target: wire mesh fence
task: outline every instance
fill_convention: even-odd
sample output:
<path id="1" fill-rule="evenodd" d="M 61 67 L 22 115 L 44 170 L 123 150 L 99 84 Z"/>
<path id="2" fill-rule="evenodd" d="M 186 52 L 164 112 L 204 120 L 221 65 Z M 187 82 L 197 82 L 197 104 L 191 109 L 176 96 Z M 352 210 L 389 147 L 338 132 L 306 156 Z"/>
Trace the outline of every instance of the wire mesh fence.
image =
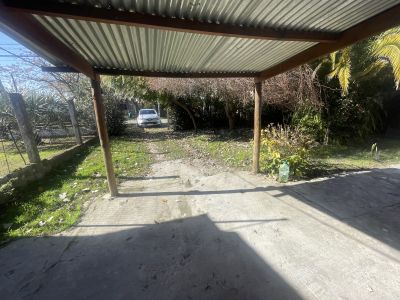
<path id="1" fill-rule="evenodd" d="M 43 90 L 32 89 L 38 87 L 41 80 L 35 81 L 34 85 L 29 84 L 24 88 L 18 88 L 11 74 L 13 85 L 6 90 L 0 79 L 0 178 L 32 162 L 38 163 L 40 160 L 47 159 L 71 147 L 84 141 L 96 133 L 93 111 L 90 100 L 88 101 L 85 93 L 81 93 L 80 84 L 84 86 L 84 82 L 79 82 L 79 76 L 75 78 L 57 78 L 53 81 L 47 77 L 43 79 L 49 86 L 45 85 Z"/>
<path id="2" fill-rule="evenodd" d="M 41 159 L 48 159 L 57 154 L 62 152 L 71 147 L 76 145 L 77 142 L 71 122 L 64 121 L 66 122 L 57 122 L 35 123 L 32 124 L 35 140 L 39 153 Z M 28 156 L 17 123 L 11 118 L 7 120 L 3 119 L 0 125 L 0 178 L 10 173 L 29 164 Z M 82 137 L 83 142 L 95 134 L 94 128 L 87 128 L 80 125 L 80 130 Z"/>

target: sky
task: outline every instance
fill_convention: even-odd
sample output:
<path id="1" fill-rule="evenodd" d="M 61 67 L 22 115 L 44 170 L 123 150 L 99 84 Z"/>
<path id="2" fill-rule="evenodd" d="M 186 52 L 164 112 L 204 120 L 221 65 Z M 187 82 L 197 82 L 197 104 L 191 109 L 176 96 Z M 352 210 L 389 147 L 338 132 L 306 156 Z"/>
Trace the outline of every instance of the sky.
<path id="1" fill-rule="evenodd" d="M 28 49 L 0 31 L 0 79 L 4 87 L 9 91 L 13 91 L 14 82 L 11 75 L 13 69 L 21 67 L 22 68 L 26 68 L 26 70 L 32 69 L 32 65 L 24 61 L 23 58 L 32 59 L 32 55 L 36 57 L 38 56 L 32 52 Z M 18 86 L 24 85 L 28 82 L 24 80 L 20 81 L 14 77 Z"/>
<path id="2" fill-rule="evenodd" d="M 5 67 L 15 65 L 15 64 L 20 65 L 27 64 L 23 60 L 12 55 L 13 54 L 24 57 L 25 56 L 31 56 L 36 55 L 22 45 L 17 42 L 5 34 L 0 31 L 0 67 Z"/>

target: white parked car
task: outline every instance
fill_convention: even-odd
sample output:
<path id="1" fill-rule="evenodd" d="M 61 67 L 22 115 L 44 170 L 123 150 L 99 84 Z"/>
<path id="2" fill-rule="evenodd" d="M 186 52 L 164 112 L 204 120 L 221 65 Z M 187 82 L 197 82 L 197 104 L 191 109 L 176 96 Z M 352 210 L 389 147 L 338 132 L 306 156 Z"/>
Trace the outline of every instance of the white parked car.
<path id="1" fill-rule="evenodd" d="M 137 120 L 137 123 L 139 127 L 152 126 L 150 125 L 156 126 L 160 126 L 161 124 L 161 120 L 159 116 L 156 111 L 157 110 L 151 109 L 140 109 L 139 112 Z"/>

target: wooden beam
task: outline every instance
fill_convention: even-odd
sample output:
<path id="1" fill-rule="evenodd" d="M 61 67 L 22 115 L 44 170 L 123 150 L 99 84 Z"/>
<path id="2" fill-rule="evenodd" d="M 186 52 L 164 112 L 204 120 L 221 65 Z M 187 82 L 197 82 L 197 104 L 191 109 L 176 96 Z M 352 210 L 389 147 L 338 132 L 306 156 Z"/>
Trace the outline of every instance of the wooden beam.
<path id="1" fill-rule="evenodd" d="M 259 171 L 260 146 L 261 144 L 261 119 L 262 97 L 262 86 L 263 82 L 259 79 L 255 78 L 254 101 L 254 133 L 253 143 L 254 141 L 253 148 L 253 162 L 252 169 L 253 173 L 258 173 Z"/>
<path id="2" fill-rule="evenodd" d="M 3 0 L 6 6 L 18 12 L 24 12 L 32 14 L 42 15 L 97 22 L 154 28 L 168 30 L 205 34 L 254 39 L 273 40 L 299 41 L 320 42 L 329 43 L 337 41 L 341 35 L 337 33 L 316 31 L 283 30 L 279 30 L 272 28 L 260 28 L 223 24 L 218 24 L 186 19 L 164 17 L 106 8 L 99 8 L 91 5 L 73 4 L 49 0 L 31 1 L 33 0 Z"/>
<path id="3" fill-rule="evenodd" d="M 67 46 L 56 37 L 48 31 L 31 15 L 17 12 L 6 7 L 5 7 L 0 0 L 0 22 L 2 23 L 10 29 L 20 35 L 24 38 L 34 43 L 37 47 L 50 54 L 89 77 L 94 79 L 94 74 L 92 66 L 81 56 Z"/>
<path id="4" fill-rule="evenodd" d="M 222 72 L 192 73 L 170 72 L 146 71 L 123 70 L 117 69 L 95 68 L 94 67 L 94 71 L 98 74 L 115 76 L 122 75 L 132 76 L 153 77 L 178 78 L 253 78 L 258 73 L 252 72 L 225 72 L 227 73 Z M 79 72 L 73 68 L 61 66 L 57 67 L 51 67 L 43 66 L 41 71 L 48 72 L 75 73 Z"/>
<path id="5" fill-rule="evenodd" d="M 91 83 L 93 91 L 93 103 L 94 107 L 99 138 L 102 149 L 105 164 L 106 168 L 106 172 L 108 184 L 111 196 L 117 196 L 118 192 L 114 170 L 113 168 L 112 157 L 105 116 L 105 110 L 103 100 L 101 93 L 100 77 L 96 73 L 95 79 L 92 79 Z"/>
<path id="6" fill-rule="evenodd" d="M 267 79 L 284 72 L 311 61 L 317 58 L 348 46 L 356 42 L 377 34 L 394 27 L 400 25 L 400 5 L 397 5 L 377 15 L 358 24 L 343 32 L 341 38 L 336 43 L 328 44 L 318 44 L 292 57 L 287 60 L 261 72 L 258 76 L 263 80 Z"/>
<path id="7" fill-rule="evenodd" d="M 79 73 L 79 71 L 71 67 L 65 66 L 58 66 L 54 67 L 50 66 L 42 66 L 41 69 L 43 72 L 56 73 Z"/>

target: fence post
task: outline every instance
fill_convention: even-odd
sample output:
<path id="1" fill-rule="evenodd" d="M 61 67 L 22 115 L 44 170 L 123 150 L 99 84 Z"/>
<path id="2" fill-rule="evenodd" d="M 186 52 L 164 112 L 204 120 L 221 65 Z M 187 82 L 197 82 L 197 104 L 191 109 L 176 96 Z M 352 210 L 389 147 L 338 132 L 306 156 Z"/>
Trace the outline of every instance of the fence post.
<path id="1" fill-rule="evenodd" d="M 40 158 L 36 143 L 35 138 L 29 118 L 26 109 L 25 103 L 21 94 L 15 93 L 10 93 L 9 95 L 11 104 L 15 113 L 20 133 L 24 142 L 25 147 L 30 163 L 40 163 Z"/>
<path id="2" fill-rule="evenodd" d="M 70 118 L 74 132 L 77 144 L 80 145 L 82 144 L 82 140 L 81 133 L 78 122 L 77 117 L 77 115 L 73 99 L 69 99 L 71 100 L 68 100 L 68 107 Z"/>

